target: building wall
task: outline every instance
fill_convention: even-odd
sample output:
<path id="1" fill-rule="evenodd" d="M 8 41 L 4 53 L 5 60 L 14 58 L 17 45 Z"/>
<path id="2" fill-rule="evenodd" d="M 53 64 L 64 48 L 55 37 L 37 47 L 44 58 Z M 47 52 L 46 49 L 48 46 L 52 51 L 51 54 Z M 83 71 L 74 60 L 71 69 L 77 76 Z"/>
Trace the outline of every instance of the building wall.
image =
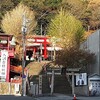
<path id="1" fill-rule="evenodd" d="M 75 94 L 79 95 L 88 96 L 89 96 L 89 91 L 88 86 L 82 86 L 78 87 L 75 87 Z"/>
<path id="2" fill-rule="evenodd" d="M 84 49 L 90 51 L 90 52 L 95 54 L 95 63 L 92 64 L 87 66 L 88 67 L 88 71 L 89 75 L 91 75 L 95 73 L 98 73 L 96 74 L 100 75 L 100 30 L 99 30 L 95 32 L 90 35 L 84 43 L 82 43 L 81 48 L 82 49 Z M 89 84 L 88 82 L 88 86 L 76 87 L 75 88 L 75 92 L 76 94 L 89 96 L 90 95 L 89 92 Z"/>
<path id="3" fill-rule="evenodd" d="M 100 30 L 99 30 L 95 32 L 90 35 L 87 39 L 81 46 L 81 48 L 84 48 L 85 50 L 89 50 L 90 52 L 95 54 L 95 58 L 96 60 L 94 61 L 96 62 L 88 66 L 89 72 L 88 70 L 89 74 L 93 74 L 96 73 L 100 75 Z"/>

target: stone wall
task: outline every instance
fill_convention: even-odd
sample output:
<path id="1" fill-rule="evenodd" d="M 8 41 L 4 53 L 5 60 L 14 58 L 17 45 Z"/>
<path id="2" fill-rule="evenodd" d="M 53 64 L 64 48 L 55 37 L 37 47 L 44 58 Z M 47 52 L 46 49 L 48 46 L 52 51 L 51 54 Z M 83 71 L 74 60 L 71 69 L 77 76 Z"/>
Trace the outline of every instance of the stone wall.
<path id="1" fill-rule="evenodd" d="M 89 96 L 89 91 L 88 86 L 81 86 L 79 87 L 75 87 L 75 94 L 86 96 Z"/>
<path id="2" fill-rule="evenodd" d="M 17 83 L 4 82 L 0 82 L 0 95 L 15 95 L 16 93 L 15 88 L 15 84 Z"/>

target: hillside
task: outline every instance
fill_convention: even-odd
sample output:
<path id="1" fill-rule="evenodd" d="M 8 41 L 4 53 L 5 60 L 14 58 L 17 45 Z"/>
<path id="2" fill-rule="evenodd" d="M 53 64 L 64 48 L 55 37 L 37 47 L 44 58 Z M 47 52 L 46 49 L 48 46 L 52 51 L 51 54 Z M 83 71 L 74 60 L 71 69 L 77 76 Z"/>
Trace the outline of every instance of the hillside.
<path id="1" fill-rule="evenodd" d="M 43 66 L 48 63 L 50 62 L 48 61 L 44 61 L 40 62 L 30 62 L 26 67 L 28 68 L 29 76 L 33 75 L 37 75 L 41 74 Z"/>

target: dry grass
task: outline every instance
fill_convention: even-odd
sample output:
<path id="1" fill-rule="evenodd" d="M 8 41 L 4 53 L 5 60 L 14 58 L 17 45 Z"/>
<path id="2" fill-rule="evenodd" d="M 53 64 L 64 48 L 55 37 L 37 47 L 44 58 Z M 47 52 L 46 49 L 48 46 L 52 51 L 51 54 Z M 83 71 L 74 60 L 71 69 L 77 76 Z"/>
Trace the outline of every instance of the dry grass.
<path id="1" fill-rule="evenodd" d="M 41 62 L 30 62 L 26 67 L 28 68 L 29 76 L 34 75 L 39 75 L 41 72 L 44 64 L 50 63 L 47 61 L 43 61 Z"/>

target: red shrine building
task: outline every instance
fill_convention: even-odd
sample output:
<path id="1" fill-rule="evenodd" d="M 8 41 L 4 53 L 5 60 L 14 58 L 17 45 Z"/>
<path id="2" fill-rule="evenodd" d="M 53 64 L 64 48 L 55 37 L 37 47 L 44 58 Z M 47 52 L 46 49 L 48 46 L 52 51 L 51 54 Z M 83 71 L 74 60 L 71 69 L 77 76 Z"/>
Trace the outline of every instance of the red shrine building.
<path id="1" fill-rule="evenodd" d="M 0 81 L 8 82 L 11 81 L 12 78 L 14 78 L 14 76 L 21 76 L 19 75 L 23 72 L 22 71 L 21 63 L 20 63 L 16 65 L 17 60 L 16 60 L 14 56 L 15 45 L 16 44 L 10 43 L 15 41 L 12 41 L 13 36 L 12 35 L 8 35 L 4 33 L 0 33 Z M 49 55 L 49 51 L 48 47 L 50 47 L 50 42 L 48 37 L 44 36 L 30 36 L 32 37 L 27 37 L 26 40 L 27 40 L 26 47 L 26 60 L 36 60 L 40 58 L 40 56 L 42 60 L 44 60 L 48 59 Z"/>
<path id="2" fill-rule="evenodd" d="M 29 37 L 27 37 L 27 41 L 26 50 L 26 60 L 34 60 L 35 58 L 35 60 L 39 57 L 41 57 L 43 59 L 47 59 L 49 57 L 48 48 L 50 46 L 50 42 L 48 37 L 44 36 L 31 36 L 31 38 Z"/>
<path id="3" fill-rule="evenodd" d="M 26 60 L 37 60 L 37 58 L 41 58 L 41 60 L 53 60 L 54 52 L 53 52 L 55 48 L 56 51 L 61 50 L 61 48 L 56 46 L 55 47 L 51 45 L 53 44 L 50 42 L 50 37 L 44 36 L 30 36 L 32 37 L 27 37 L 26 50 Z"/>
<path id="4" fill-rule="evenodd" d="M 0 33 L 0 81 L 5 81 L 9 82 L 10 73 L 9 75 L 10 71 L 10 59 L 14 57 L 14 48 L 10 46 L 12 45 L 9 44 L 9 41 L 11 41 L 12 37 L 11 35 L 7 35 L 3 33 Z"/>

